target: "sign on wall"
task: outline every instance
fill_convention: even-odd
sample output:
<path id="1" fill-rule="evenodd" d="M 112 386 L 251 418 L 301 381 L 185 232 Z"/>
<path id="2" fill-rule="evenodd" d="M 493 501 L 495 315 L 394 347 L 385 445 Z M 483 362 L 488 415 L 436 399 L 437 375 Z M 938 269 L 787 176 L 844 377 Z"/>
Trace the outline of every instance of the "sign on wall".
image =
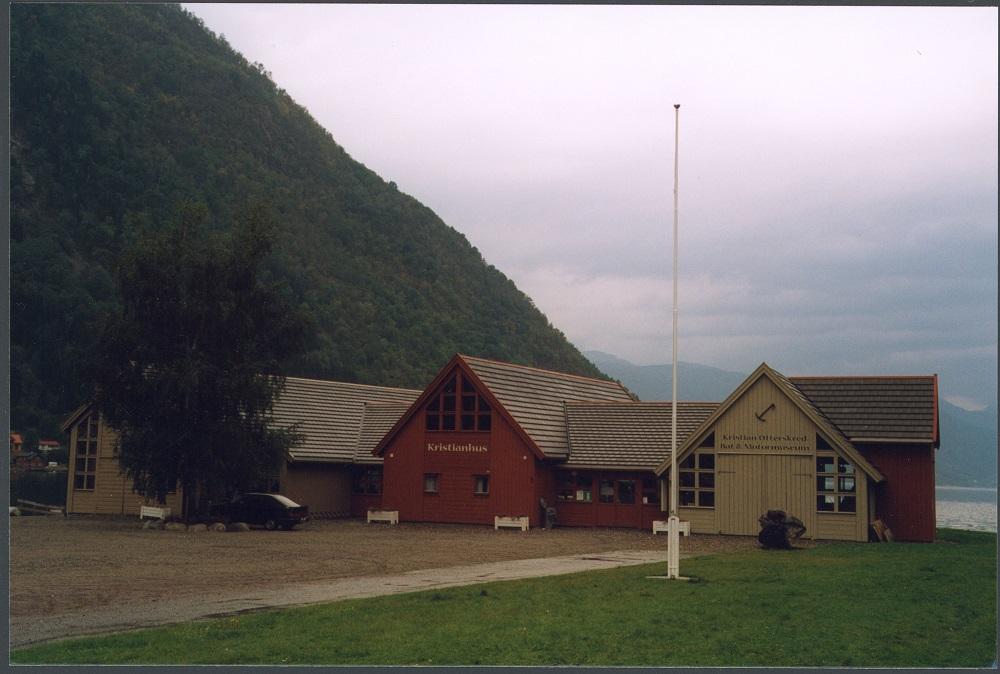
<path id="1" fill-rule="evenodd" d="M 485 453 L 489 450 L 486 445 L 467 443 L 434 443 L 428 442 L 426 445 L 426 452 L 443 452 L 466 453 Z"/>
<path id="2" fill-rule="evenodd" d="M 811 453 L 814 449 L 809 435 L 785 433 L 739 432 L 723 432 L 720 438 L 718 448 L 721 451 L 772 452 L 779 453 Z"/>

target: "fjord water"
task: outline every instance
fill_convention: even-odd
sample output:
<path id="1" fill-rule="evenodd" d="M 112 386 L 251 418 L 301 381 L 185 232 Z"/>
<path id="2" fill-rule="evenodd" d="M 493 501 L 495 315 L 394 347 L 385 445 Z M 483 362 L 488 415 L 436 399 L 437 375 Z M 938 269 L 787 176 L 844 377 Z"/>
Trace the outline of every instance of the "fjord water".
<path id="1" fill-rule="evenodd" d="M 997 488 L 985 488 L 938 486 L 936 490 L 936 507 L 937 527 L 997 532 Z"/>

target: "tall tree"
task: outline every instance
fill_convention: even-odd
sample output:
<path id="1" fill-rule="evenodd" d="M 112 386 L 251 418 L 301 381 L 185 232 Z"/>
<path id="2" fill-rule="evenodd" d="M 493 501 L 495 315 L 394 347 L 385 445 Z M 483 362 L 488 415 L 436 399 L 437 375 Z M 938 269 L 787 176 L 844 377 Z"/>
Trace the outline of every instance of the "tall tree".
<path id="1" fill-rule="evenodd" d="M 293 430 L 271 426 L 272 404 L 283 387 L 282 364 L 305 349 L 308 319 L 293 306 L 278 286 L 265 281 L 265 262 L 274 242 L 274 227 L 263 208 L 247 209 L 228 236 L 207 231 L 205 208 L 188 204 L 181 208 L 176 220 L 158 232 L 146 234 L 122 256 L 117 281 L 122 308 L 108 317 L 95 361 L 96 405 L 106 422 L 119 433 L 119 461 L 139 494 L 161 500 L 179 485 L 183 488 L 185 516 L 191 516 L 204 496 L 239 489 L 275 470 L 296 437 Z"/>

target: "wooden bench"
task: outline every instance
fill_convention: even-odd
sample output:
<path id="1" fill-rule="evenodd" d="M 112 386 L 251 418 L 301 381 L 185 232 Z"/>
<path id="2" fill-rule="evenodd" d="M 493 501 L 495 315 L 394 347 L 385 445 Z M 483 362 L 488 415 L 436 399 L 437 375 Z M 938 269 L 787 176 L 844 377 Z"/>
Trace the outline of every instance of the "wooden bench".
<path id="1" fill-rule="evenodd" d="M 163 507 L 143 505 L 140 509 L 140 520 L 148 516 L 157 519 L 165 519 L 171 515 L 171 508 L 167 507 Z"/>
<path id="2" fill-rule="evenodd" d="M 378 522 L 385 522 L 391 525 L 395 525 L 399 523 L 398 511 L 369 510 L 367 513 L 367 523 Z"/>
<path id="3" fill-rule="evenodd" d="M 652 526 L 652 530 L 653 534 L 664 533 L 668 532 L 668 521 L 664 520 L 659 520 L 657 521 L 653 521 Z M 689 536 L 690 534 L 690 522 L 682 521 L 679 524 L 679 531 L 682 535 Z"/>
<path id="4" fill-rule="evenodd" d="M 494 517 L 495 531 L 502 527 L 509 528 L 516 528 L 526 532 L 529 528 L 529 518 L 525 516 L 516 517 L 496 516 Z"/>

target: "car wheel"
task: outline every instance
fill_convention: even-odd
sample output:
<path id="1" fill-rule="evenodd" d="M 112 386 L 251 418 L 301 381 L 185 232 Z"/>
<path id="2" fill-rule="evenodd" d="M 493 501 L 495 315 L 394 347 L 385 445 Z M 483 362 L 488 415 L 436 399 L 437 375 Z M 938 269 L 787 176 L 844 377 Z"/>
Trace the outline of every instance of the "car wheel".
<path id="1" fill-rule="evenodd" d="M 271 531 L 275 530 L 277 528 L 277 524 L 276 520 L 272 519 L 267 519 L 264 524 L 265 529 Z"/>

